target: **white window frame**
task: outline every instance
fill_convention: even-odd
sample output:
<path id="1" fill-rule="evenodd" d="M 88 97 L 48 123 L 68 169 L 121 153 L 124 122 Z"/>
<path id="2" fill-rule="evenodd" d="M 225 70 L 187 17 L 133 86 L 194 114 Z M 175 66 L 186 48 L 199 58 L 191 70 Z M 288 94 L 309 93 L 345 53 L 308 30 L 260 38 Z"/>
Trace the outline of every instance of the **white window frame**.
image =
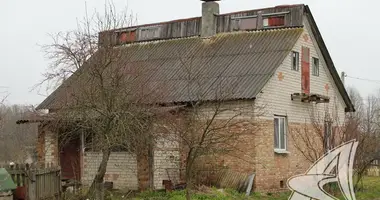
<path id="1" fill-rule="evenodd" d="M 300 60 L 299 53 L 300 52 L 295 51 L 291 51 L 291 69 L 294 71 L 299 71 Z M 293 58 L 295 54 L 296 56 L 296 63 L 294 63 L 294 62 Z M 294 69 L 293 65 L 296 64 L 296 69 Z"/>
<path id="2" fill-rule="evenodd" d="M 314 57 L 312 57 L 312 75 L 315 76 L 319 76 L 320 68 L 320 60 L 318 58 Z M 315 60 L 316 60 L 318 61 L 318 65 L 315 65 Z"/>
<path id="3" fill-rule="evenodd" d="M 275 121 L 276 119 L 279 120 L 278 127 L 279 131 L 278 129 L 278 145 L 274 143 L 274 151 L 277 153 L 288 153 L 287 150 L 287 128 L 287 117 L 285 116 L 275 116 L 274 119 L 274 134 L 276 134 L 275 125 Z M 284 146 L 285 147 L 281 148 L 281 130 L 280 121 L 282 118 L 284 126 L 283 128 L 284 140 Z M 278 148 L 276 147 L 277 145 L 278 147 Z"/>

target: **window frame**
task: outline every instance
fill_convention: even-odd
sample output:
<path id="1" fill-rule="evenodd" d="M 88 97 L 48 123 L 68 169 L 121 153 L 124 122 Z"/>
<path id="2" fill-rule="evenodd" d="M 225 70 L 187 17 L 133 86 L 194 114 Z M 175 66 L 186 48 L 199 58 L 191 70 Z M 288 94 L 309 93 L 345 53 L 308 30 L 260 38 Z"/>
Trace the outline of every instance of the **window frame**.
<path id="1" fill-rule="evenodd" d="M 287 117 L 285 116 L 275 115 L 274 118 L 274 137 L 276 137 L 276 125 L 275 121 L 278 120 L 278 133 L 277 140 L 278 144 L 277 146 L 276 141 L 274 138 L 274 148 L 275 152 L 282 153 L 287 153 L 287 146 L 288 148 L 287 139 L 287 128 L 288 130 L 287 123 Z M 280 122 L 281 118 L 283 121 L 283 130 L 284 146 L 282 149 L 281 145 L 281 129 Z"/>
<path id="2" fill-rule="evenodd" d="M 291 70 L 295 71 L 299 71 L 300 65 L 300 61 L 299 52 L 295 51 L 291 51 Z M 294 55 L 296 55 L 296 61 L 294 61 Z M 294 69 L 294 64 L 296 64 L 296 69 Z"/>
<path id="3" fill-rule="evenodd" d="M 275 14 L 277 15 L 273 15 L 263 16 L 262 21 L 262 27 L 265 29 L 276 28 L 285 27 L 286 25 L 286 16 L 283 14 Z M 269 19 L 272 18 L 283 18 L 282 21 L 283 19 L 283 24 L 281 25 L 270 26 L 269 23 Z M 267 20 L 268 20 L 268 25 L 266 26 L 264 25 L 264 21 Z"/>
<path id="4" fill-rule="evenodd" d="M 313 76 L 315 76 L 319 77 L 320 67 L 320 62 L 319 58 L 313 57 L 312 58 L 312 69 L 311 71 Z M 318 61 L 318 65 L 316 65 L 315 61 Z M 318 70 L 315 70 L 316 69 Z"/>

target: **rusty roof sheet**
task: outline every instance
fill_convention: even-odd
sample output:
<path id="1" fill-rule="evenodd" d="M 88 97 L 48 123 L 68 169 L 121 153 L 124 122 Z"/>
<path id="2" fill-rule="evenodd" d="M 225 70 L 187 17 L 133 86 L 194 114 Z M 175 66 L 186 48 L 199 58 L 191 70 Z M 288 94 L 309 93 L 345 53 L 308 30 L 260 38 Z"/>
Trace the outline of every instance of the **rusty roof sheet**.
<path id="1" fill-rule="evenodd" d="M 123 52 L 122 67 L 138 67 L 146 72 L 143 85 L 151 90 L 160 90 L 163 96 L 158 103 L 165 103 L 184 102 L 202 100 L 216 100 L 222 97 L 229 100 L 238 99 L 250 99 L 255 98 L 289 53 L 302 33 L 303 28 L 288 28 L 249 32 L 236 32 L 219 34 L 207 39 L 198 37 L 176 39 L 132 44 L 116 47 Z M 40 104 L 36 109 L 53 109 L 58 107 L 60 101 L 67 99 L 65 87 L 75 88 L 76 78 L 70 78 Z"/>

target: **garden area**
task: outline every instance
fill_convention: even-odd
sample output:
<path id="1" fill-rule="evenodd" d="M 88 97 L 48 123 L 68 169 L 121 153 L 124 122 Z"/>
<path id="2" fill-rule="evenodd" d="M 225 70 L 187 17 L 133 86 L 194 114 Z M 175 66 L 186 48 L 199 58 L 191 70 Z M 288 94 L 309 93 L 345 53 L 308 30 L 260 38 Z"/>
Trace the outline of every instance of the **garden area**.
<path id="1" fill-rule="evenodd" d="M 254 192 L 247 198 L 244 193 L 240 193 L 234 190 L 230 189 L 221 189 L 205 187 L 198 187 L 196 191 L 192 195 L 191 199 L 198 200 L 224 200 L 235 199 L 254 200 L 258 199 L 263 200 L 286 200 L 289 198 L 290 192 L 270 193 L 262 193 Z M 124 199 L 141 200 L 186 200 L 186 194 L 184 190 L 179 191 L 168 192 L 160 191 L 148 191 L 136 194 L 129 193 L 125 193 L 118 191 L 108 193 L 106 199 L 111 200 L 120 200 Z M 363 189 L 355 193 L 357 200 L 380 200 L 380 177 L 364 177 L 361 185 Z M 344 200 L 343 196 L 340 199 Z M 339 192 L 336 193 L 338 196 Z"/>

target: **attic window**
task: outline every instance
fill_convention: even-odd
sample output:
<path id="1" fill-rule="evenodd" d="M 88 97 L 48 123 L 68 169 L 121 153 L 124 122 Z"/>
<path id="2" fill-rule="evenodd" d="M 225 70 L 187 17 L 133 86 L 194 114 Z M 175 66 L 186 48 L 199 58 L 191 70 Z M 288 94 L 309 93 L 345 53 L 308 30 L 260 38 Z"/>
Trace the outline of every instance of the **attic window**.
<path id="1" fill-rule="evenodd" d="M 285 24 L 285 16 L 283 15 L 279 16 L 274 16 L 264 17 L 263 20 L 263 27 L 266 28 L 271 27 L 275 27 L 284 26 Z"/>
<path id="2" fill-rule="evenodd" d="M 155 39 L 160 37 L 161 30 L 161 26 L 152 26 L 150 27 L 141 27 L 139 30 L 139 40 L 148 40 Z"/>
<path id="3" fill-rule="evenodd" d="M 319 59 L 314 57 L 311 59 L 313 60 L 312 67 L 312 75 L 317 76 L 319 76 Z"/>
<path id="4" fill-rule="evenodd" d="M 254 16 L 250 16 L 238 17 L 232 18 L 232 29 L 236 31 L 241 30 L 256 30 L 257 28 L 257 17 L 255 14 Z"/>
<path id="5" fill-rule="evenodd" d="M 125 31 L 123 32 L 119 32 L 118 35 L 118 43 L 121 44 L 135 41 L 136 36 L 136 32 L 134 31 Z"/>
<path id="6" fill-rule="evenodd" d="M 240 19 L 239 28 L 241 30 L 253 30 L 257 28 L 257 18 L 247 18 L 245 19 Z"/>
<path id="7" fill-rule="evenodd" d="M 297 71 L 299 71 L 299 53 L 295 51 L 292 51 L 291 55 L 292 57 L 291 63 L 292 67 L 292 70 Z"/>

